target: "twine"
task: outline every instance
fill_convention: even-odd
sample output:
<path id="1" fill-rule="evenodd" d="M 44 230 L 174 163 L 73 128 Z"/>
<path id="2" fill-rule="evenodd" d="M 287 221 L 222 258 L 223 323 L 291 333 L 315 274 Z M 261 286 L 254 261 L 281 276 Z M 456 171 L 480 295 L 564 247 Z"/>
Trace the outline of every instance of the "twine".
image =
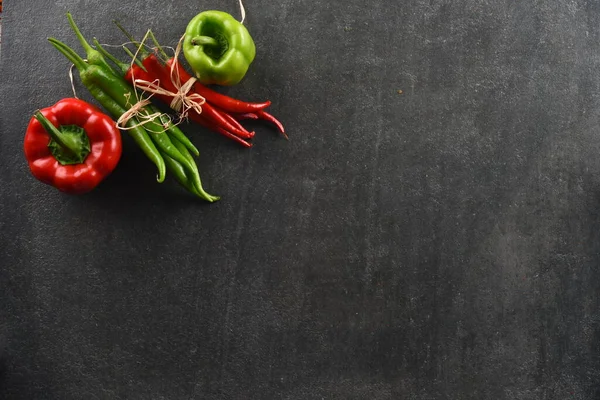
<path id="1" fill-rule="evenodd" d="M 145 99 L 139 99 L 131 108 L 121 115 L 121 117 L 117 120 L 116 124 L 119 129 L 126 130 L 130 130 L 146 124 L 162 116 L 162 112 L 157 112 L 150 114 L 146 111 L 144 113 L 140 112 L 148 105 L 151 104 L 149 97 Z M 131 126 L 127 126 L 127 123 L 133 118 L 137 118 L 139 122 Z M 169 127 L 163 125 L 163 130 L 157 132 L 150 129 L 150 131 L 154 133 L 162 133 Z M 126 95 L 128 104 L 129 102 L 130 94 Z"/>
<path id="2" fill-rule="evenodd" d="M 196 81 L 196 78 L 192 77 L 182 86 L 179 70 L 179 57 L 185 35 L 180 38 L 173 58 L 173 62 L 170 67 L 170 74 L 171 82 L 178 91 L 172 92 L 161 87 L 158 79 L 151 82 L 141 79 L 134 79 L 134 87 L 139 88 L 148 93 L 174 97 L 169 106 L 179 114 L 179 120 L 187 119 L 190 109 L 200 114 L 202 113 L 202 105 L 206 102 L 204 97 L 196 93 L 188 94 Z"/>
<path id="3" fill-rule="evenodd" d="M 242 0 L 237 0 L 239 1 L 239 5 L 241 14 L 241 19 L 240 23 L 244 24 L 245 17 L 246 15 L 244 6 Z"/>
<path id="4" fill-rule="evenodd" d="M 170 69 L 170 75 L 171 81 L 178 92 L 172 92 L 161 87 L 159 78 L 151 82 L 133 77 L 133 91 L 136 97 L 136 103 L 117 120 L 116 125 L 119 129 L 126 130 L 131 130 L 155 120 L 165 115 L 172 124 L 171 116 L 158 112 L 150 114 L 144 108 L 151 103 L 150 98 L 155 94 L 174 97 L 170 104 L 170 108 L 176 111 L 179 115 L 179 120 L 175 125 L 179 124 L 183 119 L 187 119 L 188 113 L 192 109 L 199 114 L 202 113 L 202 105 L 206 102 L 205 98 L 196 93 L 188 94 L 191 89 L 197 80 L 195 77 L 191 77 L 185 84 L 181 85 L 181 78 L 179 72 L 179 57 L 181 50 L 182 44 L 185 34 L 180 39 L 174 53 L 173 60 Z M 132 69 L 138 54 L 145 43 L 151 30 L 148 30 L 137 49 L 131 62 L 130 69 Z M 69 77 L 74 98 L 78 98 L 75 88 L 73 74 L 73 69 L 74 65 L 72 64 L 69 70 Z M 245 7 L 242 0 L 238 0 L 241 16 L 240 23 L 244 23 L 246 15 Z M 140 88 L 142 91 L 151 93 L 147 98 L 139 97 L 136 88 Z M 131 126 L 126 126 L 132 118 L 137 118 L 139 122 Z M 164 132 L 169 127 L 164 124 L 160 124 L 165 128 L 160 133 Z M 129 104 L 131 94 L 127 94 L 127 104 Z M 107 44 L 106 46 L 116 47 L 116 45 L 111 45 Z"/>
<path id="5" fill-rule="evenodd" d="M 74 98 L 79 99 L 79 97 L 78 97 L 75 89 L 73 73 L 74 64 L 71 64 L 68 74 L 69 76 L 71 87 L 73 94 Z"/>
<path id="6" fill-rule="evenodd" d="M 136 97 L 136 102 L 118 119 L 116 124 L 119 129 L 127 130 L 134 129 L 161 118 L 164 113 L 156 112 L 151 114 L 143 108 L 152 103 L 150 100 L 152 94 L 145 98 L 139 96 L 137 90 L 136 81 L 134 78 L 133 83 L 133 92 Z M 148 30 L 141 42 L 141 44 L 137 49 L 131 61 L 130 70 L 133 68 L 137 56 L 148 37 L 150 30 Z M 136 118 L 138 122 L 131 126 L 126 126 L 132 118 Z M 164 129 L 158 132 L 150 131 L 156 133 L 164 133 L 169 127 L 161 123 Z M 127 104 L 130 104 L 130 93 L 127 97 Z"/>

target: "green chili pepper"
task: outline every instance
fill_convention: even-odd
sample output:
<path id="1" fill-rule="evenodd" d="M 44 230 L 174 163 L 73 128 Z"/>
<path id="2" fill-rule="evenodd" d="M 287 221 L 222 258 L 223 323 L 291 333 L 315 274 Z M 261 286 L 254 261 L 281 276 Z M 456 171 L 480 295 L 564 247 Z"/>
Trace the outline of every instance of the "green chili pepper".
<path id="1" fill-rule="evenodd" d="M 165 155 L 165 163 L 169 171 L 181 185 L 189 192 L 195 195 L 199 196 L 193 184 L 189 178 L 185 170 L 181 164 L 169 157 Z"/>
<path id="2" fill-rule="evenodd" d="M 158 182 L 164 181 L 167 168 L 172 172 L 177 180 L 192 193 L 211 202 L 216 201 L 220 197 L 210 195 L 203 190 L 198 170 L 189 150 L 197 155 L 198 151 L 182 132 L 172 124 L 169 118 L 161 115 L 159 120 L 150 119 L 141 126 L 140 119 L 136 116 L 131 117 L 127 123 L 129 131 L 145 153 L 157 166 L 159 170 Z M 115 117 L 121 117 L 133 104 L 137 100 L 134 89 L 130 86 L 121 75 L 125 71 L 126 67 L 102 48 L 99 43 L 95 40 L 98 49 L 94 49 L 85 39 L 74 22 L 71 15 L 67 14 L 70 24 L 86 53 L 87 61 L 82 59 L 75 51 L 63 43 L 53 38 L 49 39 L 53 46 L 69 59 L 79 71 L 82 82 L 95 98 Z M 143 117 L 154 113 L 158 110 L 150 104 L 139 108 L 138 113 Z M 119 73 L 108 64 L 107 59 L 113 62 L 120 69 Z"/>
<path id="3" fill-rule="evenodd" d="M 150 138 L 146 131 L 141 127 L 136 119 L 132 118 L 127 122 L 128 133 L 136 143 L 149 160 L 155 164 L 158 170 L 157 182 L 161 183 L 164 181 L 166 173 L 166 168 L 164 160 L 162 156 Z M 98 88 L 93 86 L 87 86 L 88 89 L 92 95 L 113 117 L 117 119 L 127 111 L 121 107 L 111 98 Z"/>
<path id="4" fill-rule="evenodd" d="M 163 126 L 167 127 L 172 135 L 178 139 L 181 143 L 185 145 L 188 150 L 192 152 L 195 156 L 199 156 L 199 151 L 181 130 L 173 124 L 171 120 L 164 115 L 161 115 L 160 119 Z M 117 59 L 110 53 L 104 49 L 96 39 L 93 39 L 94 43 L 98 51 L 106 58 L 115 64 L 119 70 L 122 76 L 127 74 L 131 66 L 122 62 Z M 155 105 L 147 105 L 148 109 L 153 113 L 160 113 L 160 111 Z M 140 62 L 139 67 L 144 68 Z M 136 58 L 134 61 L 139 62 Z"/>
<path id="5" fill-rule="evenodd" d="M 113 71 L 112 69 L 103 56 L 102 53 L 94 49 L 86 40 L 83 36 L 78 27 L 75 23 L 70 12 L 67 12 L 67 18 L 71 27 L 80 43 L 86 53 L 87 63 L 91 65 L 97 65 L 107 70 Z"/>
<path id="6" fill-rule="evenodd" d="M 215 84 L 228 86 L 237 84 L 245 75 L 255 56 L 255 45 L 253 40 L 245 26 L 228 13 L 213 10 L 200 13 L 190 21 L 187 26 L 183 43 L 183 50 L 185 58 L 195 73 L 197 79 L 204 84 Z"/>
<path id="7" fill-rule="evenodd" d="M 189 191 L 206 200 L 212 202 L 216 201 L 221 198 L 218 196 L 211 195 L 204 190 L 202 186 L 196 164 L 193 163 L 193 159 L 187 148 L 180 142 L 176 138 L 172 138 L 172 142 L 193 165 L 196 173 L 191 176 L 186 175 L 187 181 L 187 185 L 183 185 L 189 189 Z"/>
<path id="8" fill-rule="evenodd" d="M 99 88 L 93 81 L 92 77 L 100 67 L 88 65 L 81 57 L 65 44 L 54 38 L 48 38 L 52 45 L 68 59 L 72 62 L 79 71 L 81 80 L 84 85 L 98 102 L 115 118 L 119 118 L 126 111 L 117 102 Z M 132 119 L 126 124 L 130 127 L 127 131 L 147 157 L 155 164 L 158 170 L 157 182 L 163 182 L 165 178 L 166 168 L 162 157 L 144 129 L 140 127 L 131 128 L 138 123 L 136 120 Z"/>
<path id="9" fill-rule="evenodd" d="M 123 109 L 129 109 L 136 103 L 136 99 L 134 91 L 125 81 L 118 77 L 99 67 L 93 71 L 91 78 L 94 83 L 120 105 Z M 164 154 L 185 165 L 189 162 L 183 156 L 173 145 L 168 136 L 163 134 L 166 129 L 160 122 L 151 119 L 145 122 L 144 127 L 156 145 Z M 150 108 L 143 108 L 139 111 L 141 115 L 149 116 L 151 112 Z"/>

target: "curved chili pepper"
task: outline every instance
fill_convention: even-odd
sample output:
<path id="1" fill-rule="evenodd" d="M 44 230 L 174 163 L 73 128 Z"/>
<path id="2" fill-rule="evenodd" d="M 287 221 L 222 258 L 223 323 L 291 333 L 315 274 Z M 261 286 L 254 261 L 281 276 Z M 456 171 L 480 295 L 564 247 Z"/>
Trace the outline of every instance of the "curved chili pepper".
<path id="1" fill-rule="evenodd" d="M 198 195 L 202 197 L 206 197 L 211 199 L 211 201 L 215 201 L 221 198 L 217 196 L 213 196 L 209 194 L 204 191 L 196 165 L 193 161 L 192 155 L 189 152 L 185 145 L 180 142 L 175 138 L 173 138 L 173 143 L 177 149 L 179 149 L 184 156 L 192 163 L 195 169 L 195 174 L 189 178 L 189 182 L 191 183 L 195 190 Z"/>
<path id="2" fill-rule="evenodd" d="M 97 108 L 79 99 L 67 98 L 39 111 L 31 118 L 25 135 L 24 150 L 31 172 L 37 179 L 66 193 L 81 194 L 91 191 L 107 176 L 114 170 L 121 156 L 122 150 L 121 136 L 112 119 Z"/>
<path id="3" fill-rule="evenodd" d="M 283 126 L 283 124 L 272 115 L 263 110 L 261 110 L 257 112 L 257 115 L 260 120 L 261 119 L 265 120 L 274 124 L 278 129 L 283 136 L 287 139 L 288 137 Z"/>
<path id="4" fill-rule="evenodd" d="M 244 130 L 246 129 L 241 125 L 239 121 L 235 119 L 232 115 L 216 107 L 214 107 L 216 112 L 217 112 L 221 115 L 232 125 L 239 129 Z M 251 132 L 253 135 L 254 137 L 254 132 Z"/>
<path id="5" fill-rule="evenodd" d="M 272 104 L 269 100 L 262 103 L 253 103 L 241 101 L 222 94 L 207 87 L 199 82 L 196 82 L 193 86 L 193 92 L 198 94 L 214 105 L 228 112 L 235 113 L 255 112 L 267 108 Z M 180 63 L 176 63 L 176 67 L 183 84 L 186 83 L 191 77 L 191 76 Z M 162 69 L 170 73 L 170 70 L 175 60 L 174 58 L 170 58 L 166 61 L 166 65 L 162 66 L 155 56 L 153 55 L 148 57 L 153 57 Z"/>
<path id="6" fill-rule="evenodd" d="M 259 120 L 257 119 L 265 120 L 274 124 L 283 136 L 287 139 L 289 138 L 286 133 L 282 123 L 273 116 L 263 110 L 253 113 L 231 114 L 229 115 L 238 121 L 246 120 L 250 119 L 251 120 Z"/>
<path id="7" fill-rule="evenodd" d="M 126 78 L 131 82 L 135 79 L 143 79 L 151 82 L 158 78 L 161 87 L 174 93 L 178 91 L 171 79 L 170 71 L 161 65 L 155 55 L 151 54 L 141 62 L 147 71 L 145 73 L 139 66 L 134 65 L 132 69 L 126 74 Z M 233 123 L 217 110 L 207 101 L 202 106 L 203 111 L 201 115 L 215 125 L 220 126 L 224 129 L 242 138 L 249 139 L 254 136 L 254 132 L 249 132 L 238 123 Z M 170 104 L 172 98 L 167 95 L 157 94 L 156 96 L 166 103 Z M 182 77 L 182 85 L 189 80 L 189 74 L 188 78 Z M 191 109 L 189 114 L 197 114 L 196 110 Z M 140 77 L 145 77 L 146 79 Z"/>
<path id="8" fill-rule="evenodd" d="M 207 119 L 211 120 L 214 124 L 220 126 L 225 129 L 233 133 L 242 138 L 247 139 L 252 139 L 255 135 L 254 131 L 249 132 L 238 123 L 235 125 L 226 118 L 223 113 L 220 112 L 209 103 L 205 102 L 202 106 L 202 113 L 199 115 L 204 115 Z M 195 110 L 191 110 L 191 113 L 196 113 Z"/>
<path id="9" fill-rule="evenodd" d="M 242 138 L 237 136 L 223 128 L 212 123 L 205 118 L 202 117 L 203 114 L 194 113 L 190 113 L 189 116 L 192 120 L 201 125 L 220 134 L 237 142 L 243 146 L 247 148 L 252 147 L 252 144 Z"/>

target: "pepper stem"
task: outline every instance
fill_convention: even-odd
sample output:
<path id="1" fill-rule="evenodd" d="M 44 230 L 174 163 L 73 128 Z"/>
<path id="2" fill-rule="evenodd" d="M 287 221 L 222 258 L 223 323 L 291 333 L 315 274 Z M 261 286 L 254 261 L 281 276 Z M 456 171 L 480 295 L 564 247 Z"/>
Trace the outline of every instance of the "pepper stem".
<path id="1" fill-rule="evenodd" d="M 71 27 L 76 35 L 80 43 L 86 52 L 95 50 L 91 47 L 91 46 L 85 39 L 81 33 L 79 29 L 75 23 L 70 12 L 67 12 L 67 18 Z"/>
<path id="2" fill-rule="evenodd" d="M 85 38 L 82 34 L 75 22 L 70 12 L 67 12 L 67 17 L 70 25 L 81 45 L 86 53 L 86 56 L 89 64 L 101 66 L 105 68 L 110 71 L 114 72 L 112 68 L 106 61 L 100 52 L 93 48 Z"/>
<path id="3" fill-rule="evenodd" d="M 135 53 L 134 55 L 126 46 L 121 47 L 123 48 L 124 52 L 128 54 L 132 59 L 137 66 L 141 68 L 144 72 L 147 72 L 146 69 L 140 60 L 135 57 Z"/>
<path id="4" fill-rule="evenodd" d="M 63 133 L 59 130 L 58 130 L 39 110 L 35 112 L 34 117 L 41 123 L 43 127 L 46 132 L 50 136 L 52 140 L 58 144 L 62 150 L 72 156 L 76 155 L 80 150 L 75 142 L 69 140 L 68 136 L 63 135 Z"/>
<path id="5" fill-rule="evenodd" d="M 110 53 L 105 49 L 102 46 L 97 39 L 98 38 L 93 38 L 93 42 L 96 48 L 103 56 L 104 57 L 109 60 L 118 67 L 122 75 L 125 75 L 128 69 L 129 69 L 129 65 L 118 60 L 115 56 Z"/>
<path id="6" fill-rule="evenodd" d="M 112 21 L 123 33 L 134 45 L 138 47 L 140 56 L 143 58 L 147 57 L 150 53 L 144 48 L 143 44 L 135 40 L 135 38 L 116 20 Z"/>
<path id="7" fill-rule="evenodd" d="M 62 125 L 57 129 L 39 110 L 34 113 L 34 118 L 39 121 L 46 133 L 50 136 L 51 140 L 48 144 L 48 148 L 50 152 L 61 165 L 82 164 L 91 151 L 91 145 L 88 137 L 85 131 L 82 127 L 75 125 Z"/>
<path id="8" fill-rule="evenodd" d="M 71 48 L 62 42 L 54 38 L 48 38 L 48 41 L 60 52 L 70 61 L 72 62 L 77 69 L 81 72 L 85 71 L 88 67 L 88 64 Z"/>
<path id="9" fill-rule="evenodd" d="M 154 34 L 150 29 L 148 32 L 148 34 L 156 47 L 162 56 L 167 60 L 169 59 L 169 57 L 160 44 L 157 40 Z"/>
<path id="10" fill-rule="evenodd" d="M 192 38 L 191 43 L 193 45 L 198 45 L 215 46 L 219 45 L 219 42 L 215 39 L 209 36 L 194 36 L 196 37 Z"/>

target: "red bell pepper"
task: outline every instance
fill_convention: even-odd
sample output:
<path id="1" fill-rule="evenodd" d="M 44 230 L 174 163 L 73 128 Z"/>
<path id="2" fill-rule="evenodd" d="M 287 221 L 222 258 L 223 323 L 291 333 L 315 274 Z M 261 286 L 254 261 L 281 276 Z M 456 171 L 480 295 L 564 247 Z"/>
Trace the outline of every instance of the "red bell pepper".
<path id="1" fill-rule="evenodd" d="M 24 138 L 24 151 L 32 174 L 40 181 L 53 186 L 64 192 L 72 194 L 82 194 L 90 191 L 112 172 L 120 159 L 122 151 L 121 135 L 113 120 L 94 106 L 76 98 L 66 98 L 50 107 L 37 111 L 30 121 Z"/>

